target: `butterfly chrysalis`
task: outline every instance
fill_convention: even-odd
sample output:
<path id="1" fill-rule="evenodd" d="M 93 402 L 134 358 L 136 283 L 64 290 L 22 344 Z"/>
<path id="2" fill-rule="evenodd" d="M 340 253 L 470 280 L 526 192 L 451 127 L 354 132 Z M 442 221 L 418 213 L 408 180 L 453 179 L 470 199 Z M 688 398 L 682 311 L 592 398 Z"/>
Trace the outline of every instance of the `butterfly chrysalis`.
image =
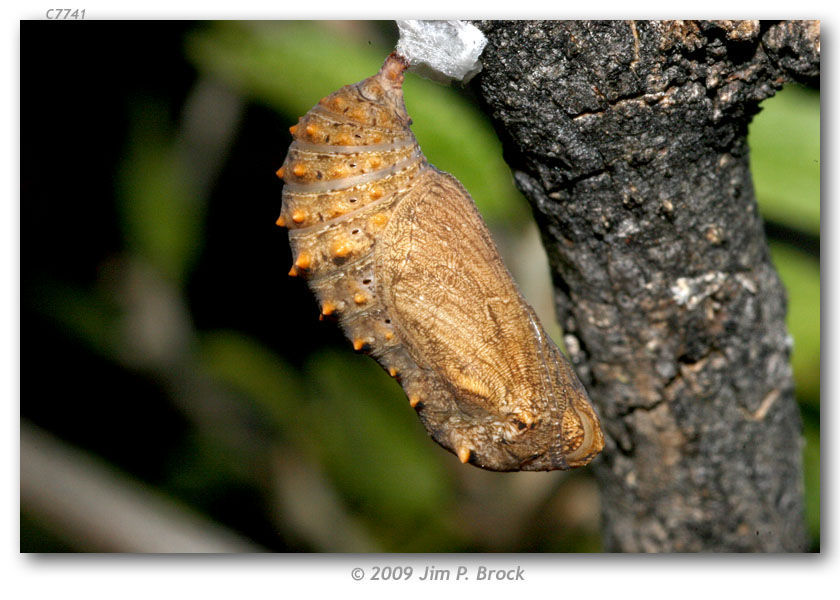
<path id="1" fill-rule="evenodd" d="M 587 464 L 602 450 L 604 441 L 597 416 L 571 366 L 547 334 L 509 274 L 470 195 L 456 179 L 429 164 L 413 136 L 401 89 L 407 61 L 393 52 L 377 74 L 323 98 L 291 128 L 294 139 L 278 175 L 284 180 L 282 212 L 276 224 L 288 227 L 294 263 L 289 274 L 305 278 L 318 299 L 323 317 L 336 317 L 356 351 L 368 352 L 400 383 L 432 438 L 464 462 L 496 471 L 567 469 Z"/>

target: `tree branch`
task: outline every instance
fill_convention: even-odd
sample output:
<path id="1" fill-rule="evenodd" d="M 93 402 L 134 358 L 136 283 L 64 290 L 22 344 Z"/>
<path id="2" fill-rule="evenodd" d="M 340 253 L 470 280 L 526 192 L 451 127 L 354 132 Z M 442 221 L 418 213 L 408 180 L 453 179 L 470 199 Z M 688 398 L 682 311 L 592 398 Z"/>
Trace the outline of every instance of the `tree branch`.
<path id="1" fill-rule="evenodd" d="M 517 183 L 532 204 L 553 268 L 557 307 L 569 352 L 604 421 L 609 443 L 595 467 L 602 493 L 605 547 L 613 551 L 801 551 L 805 546 L 800 423 L 789 364 L 790 340 L 785 327 L 785 293 L 770 258 L 752 187 L 746 138 L 747 126 L 762 99 L 772 95 L 786 80 L 819 81 L 819 22 L 590 22 L 486 22 L 478 23 L 490 40 L 483 56 L 484 70 L 474 83 L 500 135 Z"/>

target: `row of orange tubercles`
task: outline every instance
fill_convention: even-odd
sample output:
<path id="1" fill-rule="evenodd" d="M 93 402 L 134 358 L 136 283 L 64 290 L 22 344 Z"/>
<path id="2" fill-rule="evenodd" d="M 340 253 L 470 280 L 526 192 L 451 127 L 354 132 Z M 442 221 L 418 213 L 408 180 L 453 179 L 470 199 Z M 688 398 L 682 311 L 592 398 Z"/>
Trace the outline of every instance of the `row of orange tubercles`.
<path id="1" fill-rule="evenodd" d="M 377 205 L 367 212 L 361 212 L 338 226 L 326 223 L 323 228 L 299 229 L 290 233 L 294 240 L 294 246 L 296 253 L 295 262 L 299 269 L 309 269 L 308 275 L 316 278 L 330 271 L 340 261 L 345 262 L 357 260 L 371 250 L 376 238 L 389 221 L 385 206 L 381 211 Z M 305 267 L 298 263 L 302 255 Z"/>
<path id="2" fill-rule="evenodd" d="M 314 270 L 315 263 L 311 253 L 303 249 L 296 257 L 293 264 L 294 273 L 289 274 L 295 276 L 300 275 L 301 271 L 309 273 Z M 331 244 L 330 253 L 332 257 L 342 259 L 347 257 L 354 253 L 354 248 L 349 241 L 343 240 L 338 240 Z M 324 257 L 319 254 L 318 263 L 324 261 Z"/>
<path id="3" fill-rule="evenodd" d="M 340 184 L 344 178 L 374 173 L 385 164 L 394 164 L 410 159 L 416 153 L 416 147 L 412 144 L 372 151 L 354 150 L 350 152 L 330 154 L 325 150 L 291 148 L 283 168 L 282 177 L 287 183 L 299 184 L 316 183 L 323 185 L 329 182 Z"/>
<path id="4" fill-rule="evenodd" d="M 338 115 L 343 115 L 355 122 L 368 128 L 373 127 L 389 130 L 401 131 L 403 127 L 394 118 L 388 110 L 372 103 L 350 105 L 343 96 L 349 93 L 354 94 L 349 86 L 322 99 L 319 104 L 328 110 Z"/>
<path id="5" fill-rule="evenodd" d="M 303 228 L 319 224 L 361 209 L 365 206 L 387 195 L 385 189 L 396 191 L 406 189 L 426 164 L 422 157 L 418 159 L 407 164 L 405 168 L 394 172 L 375 181 L 367 181 L 348 188 L 324 192 L 309 192 L 284 190 L 284 204 L 282 209 L 280 222 L 284 227 Z M 295 217 L 300 223 L 295 222 L 291 217 Z M 408 150 L 413 151 L 413 147 Z"/>
<path id="6" fill-rule="evenodd" d="M 314 144 L 344 146 L 379 144 L 388 136 L 389 131 L 372 129 L 361 131 L 356 123 L 347 123 L 331 120 L 326 116 L 318 114 L 311 114 L 300 119 L 306 119 L 306 123 L 301 122 L 298 126 L 293 126 L 296 130 L 292 133 L 296 141 L 308 142 Z"/>
<path id="7" fill-rule="evenodd" d="M 389 342 L 393 341 L 395 336 L 389 325 L 380 321 L 381 317 L 374 310 L 373 314 L 366 312 L 362 322 L 367 323 L 360 326 L 358 322 L 351 326 L 345 326 L 345 330 L 352 341 L 354 349 L 358 350 L 375 347 L 381 350 L 389 347 L 394 348 Z M 371 299 L 363 294 L 357 294 L 354 298 L 354 304 L 358 307 L 367 306 Z M 388 371 L 392 377 L 396 377 L 399 371 L 396 364 L 389 364 Z"/>
<path id="8" fill-rule="evenodd" d="M 348 90 L 340 90 L 331 96 L 323 99 L 318 103 L 322 110 L 313 110 L 300 118 L 297 125 L 290 126 L 290 131 L 296 140 L 308 141 L 314 143 L 326 143 L 336 145 L 366 145 L 380 143 L 385 136 L 391 138 L 405 134 L 405 128 L 388 110 L 371 103 L 357 104 L 351 107 L 346 99 L 341 97 Z"/>
<path id="9" fill-rule="evenodd" d="M 341 207 L 336 205 L 327 215 L 313 215 L 301 208 L 297 208 L 293 210 L 289 220 L 297 226 L 304 227 L 315 225 L 322 221 L 316 220 L 318 216 L 322 218 L 326 217 L 327 220 L 333 219 L 342 216 L 347 212 Z M 373 185 L 367 193 L 367 197 L 368 201 L 374 201 L 383 197 L 384 193 L 380 187 Z M 281 214 L 276 221 L 277 226 L 285 227 L 288 225 L 285 214 Z"/>

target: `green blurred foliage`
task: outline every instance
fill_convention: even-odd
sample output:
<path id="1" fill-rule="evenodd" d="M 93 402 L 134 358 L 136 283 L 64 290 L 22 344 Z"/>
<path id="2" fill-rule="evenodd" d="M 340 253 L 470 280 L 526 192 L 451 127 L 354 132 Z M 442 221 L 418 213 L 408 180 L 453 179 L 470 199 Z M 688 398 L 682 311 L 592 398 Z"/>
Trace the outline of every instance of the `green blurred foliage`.
<path id="1" fill-rule="evenodd" d="M 777 242 L 771 244 L 771 252 L 774 263 L 779 272 L 788 294 L 788 311 L 787 320 L 789 332 L 794 340 L 792 364 L 799 399 L 815 408 L 819 409 L 820 389 L 820 263 L 812 256 L 788 244 Z"/>
<path id="2" fill-rule="evenodd" d="M 256 405 L 268 422 L 280 425 L 294 422 L 300 411 L 300 399 L 304 397 L 306 388 L 299 372 L 257 342 L 244 336 L 240 332 L 228 331 L 215 331 L 204 335 L 199 350 L 199 359 L 211 374 L 247 395 Z"/>
<path id="3" fill-rule="evenodd" d="M 806 419 L 805 432 L 805 444 L 803 456 L 804 462 L 804 479 L 806 492 L 805 499 L 805 505 L 807 524 L 812 540 L 812 549 L 818 550 L 820 546 L 821 499 L 820 492 L 821 487 L 820 466 L 820 438 L 819 421 L 815 423 L 813 419 Z"/>
<path id="4" fill-rule="evenodd" d="M 56 283 L 49 283 L 41 286 L 37 291 L 37 296 L 41 305 L 45 307 L 52 319 L 61 324 L 66 333 L 75 338 L 84 342 L 88 349 L 102 356 L 112 357 L 118 352 L 119 336 L 117 325 L 120 315 L 119 307 L 113 298 L 96 290 L 89 290 Z"/>
<path id="5" fill-rule="evenodd" d="M 200 252 L 203 232 L 201 205 L 184 165 L 183 156 L 178 151 L 174 134 L 162 117 L 165 111 L 151 103 L 139 105 L 131 121 L 134 127 L 129 136 L 131 143 L 118 180 L 117 193 L 125 200 L 119 203 L 126 244 L 139 256 L 174 282 L 181 282 L 186 279 Z"/>
<path id="6" fill-rule="evenodd" d="M 234 332 L 213 332 L 202 340 L 200 355 L 207 371 L 255 404 L 265 419 L 279 430 L 286 439 L 317 464 L 323 465 L 327 475 L 351 507 L 363 516 L 384 547 L 392 551 L 428 551 L 431 543 L 439 551 L 445 551 L 448 538 L 444 507 L 454 503 L 452 482 L 439 457 L 429 451 L 429 444 L 423 429 L 392 380 L 368 358 L 347 352 L 326 351 L 312 356 L 302 373 L 256 342 Z M 435 533 L 438 540 L 423 535 L 424 546 L 409 538 L 394 537 L 394 533 L 415 532 L 419 528 Z"/>
<path id="7" fill-rule="evenodd" d="M 428 516 L 431 507 L 445 506 L 449 503 L 447 477 L 436 460 L 430 459 L 428 442 L 416 417 L 404 409 L 406 403 L 390 378 L 380 369 L 362 357 L 345 352 L 333 352 L 314 356 L 307 368 L 314 398 L 309 407 L 315 427 L 312 437 L 317 440 L 318 455 L 340 487 L 360 506 L 376 506 L 376 516 L 385 520 L 411 518 L 417 515 Z M 355 373 L 351 380 L 346 373 Z"/>
<path id="8" fill-rule="evenodd" d="M 762 213 L 767 220 L 778 222 L 808 234 L 818 236 L 820 232 L 820 98 L 819 93 L 791 84 L 763 103 L 763 110 L 755 119 L 750 128 L 749 137 L 754 184 Z"/>

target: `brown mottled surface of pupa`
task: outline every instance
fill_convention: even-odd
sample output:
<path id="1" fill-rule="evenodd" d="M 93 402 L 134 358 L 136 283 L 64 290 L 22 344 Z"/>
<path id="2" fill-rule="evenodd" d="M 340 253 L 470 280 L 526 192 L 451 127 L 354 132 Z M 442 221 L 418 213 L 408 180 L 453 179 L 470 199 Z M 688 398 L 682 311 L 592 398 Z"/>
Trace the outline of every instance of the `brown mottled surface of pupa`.
<path id="1" fill-rule="evenodd" d="M 284 180 L 283 205 L 278 224 L 287 226 L 294 258 L 290 274 L 304 277 L 319 300 L 323 315 L 337 317 L 354 348 L 371 354 L 401 385 L 431 436 L 463 462 L 498 471 L 566 469 L 587 464 L 604 446 L 598 419 L 579 380 L 516 287 L 467 191 L 451 176 L 429 165 L 411 132 L 401 90 L 406 61 L 392 53 L 376 75 L 325 97 L 291 129 L 295 138 L 279 174 Z"/>

